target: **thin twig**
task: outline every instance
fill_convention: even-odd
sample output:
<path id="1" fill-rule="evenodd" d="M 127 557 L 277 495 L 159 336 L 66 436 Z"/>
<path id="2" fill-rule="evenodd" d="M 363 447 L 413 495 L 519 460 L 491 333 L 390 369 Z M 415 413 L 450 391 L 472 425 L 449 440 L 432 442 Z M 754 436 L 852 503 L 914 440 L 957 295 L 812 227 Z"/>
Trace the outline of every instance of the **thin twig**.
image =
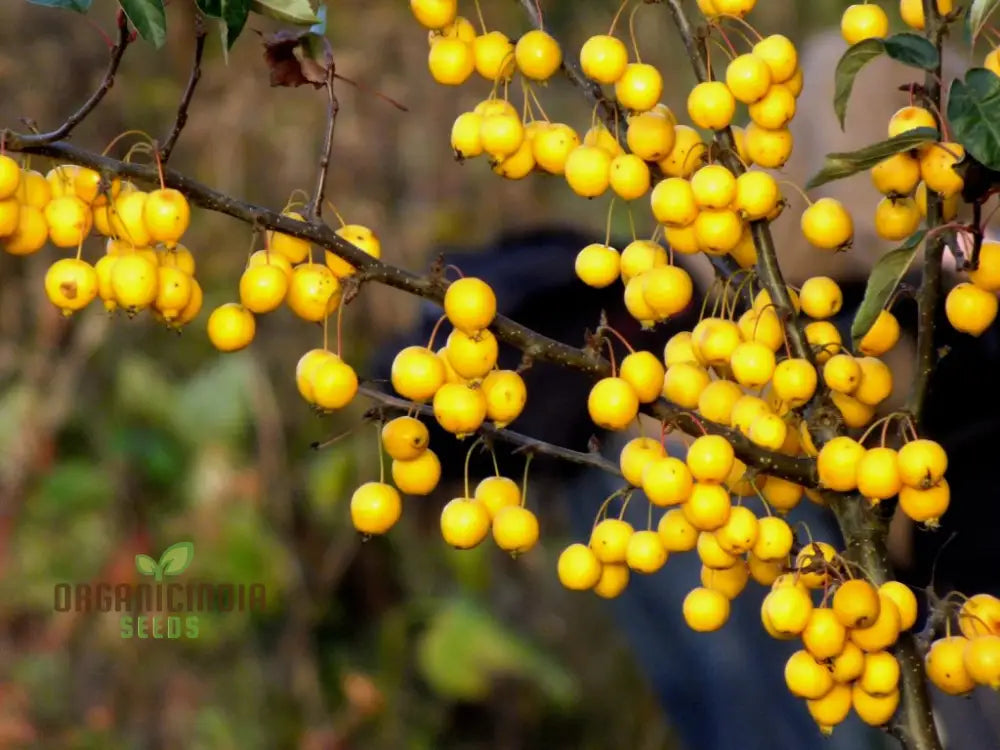
<path id="1" fill-rule="evenodd" d="M 559 446 L 506 429 L 498 428 L 490 423 L 484 423 L 478 432 L 490 437 L 519 447 L 520 452 L 528 452 L 560 459 L 572 463 L 598 469 L 620 478 L 622 474 L 617 464 L 605 458 L 598 453 L 584 453 Z M 411 414 L 418 413 L 423 416 L 433 418 L 433 410 L 429 405 L 415 403 L 394 396 L 372 387 L 361 385 L 359 389 L 359 394 L 376 402 L 383 408 L 399 414 Z"/>
<path id="2" fill-rule="evenodd" d="M 117 17 L 118 21 L 118 41 L 112 48 L 109 63 L 101 82 L 98 87 L 77 111 L 71 114 L 59 127 L 52 131 L 24 136 L 36 144 L 52 143 L 67 138 L 76 126 L 88 116 L 98 105 L 113 86 L 114 80 L 126 48 L 131 40 L 127 19 L 124 13 L 119 12 Z"/>
<path id="3" fill-rule="evenodd" d="M 327 127 L 323 149 L 320 160 L 315 195 L 311 209 L 311 216 L 314 221 L 320 221 L 322 214 L 322 207 L 332 149 L 334 134 L 339 107 L 339 102 L 335 93 L 334 86 L 335 67 L 331 57 L 330 66 L 328 70 L 325 86 L 328 100 Z"/>
<path id="4" fill-rule="evenodd" d="M 199 12 L 195 18 L 195 43 L 193 63 L 187 85 L 179 103 L 173 128 L 170 134 L 160 149 L 160 162 L 166 163 L 188 119 L 188 111 L 193 95 L 201 76 L 201 64 L 207 34 L 202 16 Z"/>

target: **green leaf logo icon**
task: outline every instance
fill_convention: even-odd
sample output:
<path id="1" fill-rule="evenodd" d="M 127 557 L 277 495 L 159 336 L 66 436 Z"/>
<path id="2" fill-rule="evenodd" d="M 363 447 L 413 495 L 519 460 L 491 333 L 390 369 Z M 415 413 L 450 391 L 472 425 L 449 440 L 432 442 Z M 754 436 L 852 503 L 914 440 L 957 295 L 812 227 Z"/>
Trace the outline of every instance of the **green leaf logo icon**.
<path id="1" fill-rule="evenodd" d="M 158 582 L 162 581 L 164 576 L 176 576 L 183 572 L 190 564 L 193 559 L 194 551 L 193 543 L 189 541 L 175 543 L 167 548 L 161 555 L 158 562 L 146 554 L 138 554 L 135 558 L 136 569 L 140 574 L 153 577 Z"/>

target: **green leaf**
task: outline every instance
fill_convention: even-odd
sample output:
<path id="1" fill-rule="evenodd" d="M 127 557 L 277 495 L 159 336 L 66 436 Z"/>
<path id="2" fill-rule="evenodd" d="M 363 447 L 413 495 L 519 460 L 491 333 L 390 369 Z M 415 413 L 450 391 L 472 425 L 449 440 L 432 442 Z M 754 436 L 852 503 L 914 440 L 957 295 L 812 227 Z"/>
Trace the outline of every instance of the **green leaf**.
<path id="1" fill-rule="evenodd" d="M 884 39 L 874 38 L 866 39 L 849 47 L 841 57 L 835 71 L 835 83 L 834 106 L 841 128 L 844 128 L 847 107 L 856 77 L 865 65 L 882 54 L 907 65 L 933 71 L 939 63 L 939 56 L 935 47 L 926 39 L 916 34 L 903 32 Z"/>
<path id="2" fill-rule="evenodd" d="M 891 58 L 906 65 L 929 71 L 934 70 L 940 62 L 940 57 L 936 48 L 931 42 L 922 36 L 911 32 L 902 32 L 889 37 L 884 40 L 885 53 Z"/>
<path id="3" fill-rule="evenodd" d="M 970 35 L 972 41 L 974 42 L 984 27 L 989 17 L 1000 5 L 1000 0 L 974 0 L 968 10 L 966 21 L 966 27 Z"/>
<path id="4" fill-rule="evenodd" d="M 952 127 L 954 140 L 961 144 L 972 157 L 990 169 L 1000 170 L 1000 78 L 986 68 L 971 68 L 966 73 L 964 82 L 958 79 L 953 82 L 950 90 L 947 111 L 948 120 Z"/>
<path id="5" fill-rule="evenodd" d="M 29 3 L 42 6 L 65 9 L 75 11 L 79 13 L 86 13 L 92 4 L 92 0 L 28 0 Z"/>
<path id="6" fill-rule="evenodd" d="M 872 269 L 862 302 L 854 318 L 851 329 L 852 340 L 856 350 L 860 341 L 873 325 L 905 274 L 926 234 L 926 230 L 920 230 L 907 239 L 903 245 L 888 252 L 879 259 Z"/>
<path id="7" fill-rule="evenodd" d="M 250 8 L 253 12 L 293 24 L 306 26 L 320 23 L 320 19 L 313 10 L 308 0 L 251 0 Z"/>
<path id="8" fill-rule="evenodd" d="M 250 9 L 250 0 L 197 0 L 197 5 L 206 16 L 219 19 L 223 22 L 223 35 L 224 49 L 230 50 L 244 28 Z"/>
<path id="9" fill-rule="evenodd" d="M 163 0 L 120 0 L 121 5 L 127 17 L 143 39 L 151 43 L 158 49 L 164 45 L 166 40 L 166 18 L 164 9 Z"/>
<path id="10" fill-rule="evenodd" d="M 193 543 L 189 541 L 175 543 L 167 548 L 161 555 L 159 563 L 164 575 L 178 575 L 188 567 L 193 559 L 194 551 Z"/>
<path id="11" fill-rule="evenodd" d="M 835 84 L 834 107 L 840 126 L 844 129 L 847 106 L 853 87 L 855 79 L 862 68 L 869 62 L 885 52 L 885 48 L 883 39 L 870 38 L 859 42 L 848 48 L 839 60 L 835 70 Z"/>
<path id="12" fill-rule="evenodd" d="M 149 556 L 144 554 L 137 554 L 135 557 L 135 563 L 137 571 L 142 575 L 153 576 L 161 569 L 156 560 Z"/>
<path id="13" fill-rule="evenodd" d="M 804 187 L 808 190 L 871 168 L 892 155 L 913 149 L 922 144 L 938 140 L 939 134 L 936 128 L 921 127 L 907 131 L 890 139 L 873 144 L 853 152 L 827 153 L 823 167 L 809 181 Z"/>

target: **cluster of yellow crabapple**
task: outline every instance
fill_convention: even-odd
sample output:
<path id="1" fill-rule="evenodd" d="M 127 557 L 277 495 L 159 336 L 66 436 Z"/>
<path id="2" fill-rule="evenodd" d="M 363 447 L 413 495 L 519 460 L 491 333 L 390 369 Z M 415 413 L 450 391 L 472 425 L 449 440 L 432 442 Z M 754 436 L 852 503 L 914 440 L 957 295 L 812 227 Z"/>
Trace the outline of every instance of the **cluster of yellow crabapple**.
<path id="1" fill-rule="evenodd" d="M 179 328 L 194 319 L 202 307 L 202 290 L 194 278 L 195 262 L 189 250 L 179 243 L 190 222 L 190 209 L 186 199 L 178 190 L 163 188 L 145 192 L 117 179 L 105 187 L 99 172 L 71 164 L 55 166 L 46 174 L 22 167 L 8 155 L 0 155 L 0 247 L 12 255 L 32 255 L 49 243 L 63 251 L 75 251 L 75 256 L 59 258 L 47 270 L 43 284 L 47 298 L 67 316 L 83 309 L 99 297 L 108 311 L 123 309 L 130 317 L 145 309 L 170 326 Z M 82 258 L 83 243 L 92 233 L 107 238 L 104 253 L 93 265 Z"/>

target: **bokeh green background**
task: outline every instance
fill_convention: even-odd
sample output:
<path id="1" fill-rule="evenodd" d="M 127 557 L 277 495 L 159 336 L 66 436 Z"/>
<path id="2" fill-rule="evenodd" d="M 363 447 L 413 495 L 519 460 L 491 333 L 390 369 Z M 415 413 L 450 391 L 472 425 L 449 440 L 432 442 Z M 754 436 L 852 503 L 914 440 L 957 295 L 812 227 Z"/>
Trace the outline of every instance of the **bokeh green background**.
<path id="1" fill-rule="evenodd" d="M 447 549 L 437 532 L 437 515 L 450 490 L 407 502 L 403 521 L 387 538 L 362 543 L 349 525 L 347 502 L 355 485 L 378 475 L 375 431 L 367 425 L 319 453 L 309 443 L 359 426 L 364 403 L 327 418 L 312 414 L 294 389 L 297 357 L 321 341 L 321 330 L 280 311 L 260 320 L 254 345 L 239 354 L 217 354 L 203 332 L 208 309 L 231 299 L 252 238 L 244 225 L 197 209 L 185 242 L 195 255 L 206 298 L 204 313 L 178 337 L 146 317 L 108 317 L 97 307 L 64 321 L 42 295 L 41 274 L 58 254 L 50 248 L 27 259 L 0 256 L 0 748 L 368 748 L 669 748 L 671 731 L 601 601 L 561 590 L 555 578 L 555 557 L 569 539 L 565 521 L 550 512 L 542 546 L 514 562 L 489 544 L 467 553 Z M 551 178 L 504 183 L 481 162 L 456 164 L 447 145 L 451 120 L 489 93 L 482 79 L 456 89 L 434 86 L 426 69 L 427 39 L 402 0 L 340 0 L 329 7 L 328 31 L 339 71 L 362 86 L 338 85 L 341 105 L 327 195 L 346 219 L 377 229 L 387 261 L 420 270 L 438 243 L 478 243 L 505 229 L 558 221 L 601 232 L 605 219 Z M 312 87 L 270 89 L 259 35 L 278 26 L 256 16 L 225 62 L 216 36 L 210 36 L 201 84 L 171 165 L 201 181 L 259 204 L 281 208 L 294 188 L 312 189 L 323 126 L 324 98 Z M 9 0 L 0 4 L 0 126 L 23 128 L 22 117 L 51 128 L 84 100 L 104 69 L 115 3 L 96 0 L 88 17 Z M 268 612 L 206 616 L 197 641 L 123 641 L 115 614 L 54 614 L 51 589 L 59 581 L 133 580 L 135 553 L 153 554 L 184 538 L 196 545 L 191 578 L 267 583 Z M 169 2 L 169 42 L 159 54 L 142 41 L 131 47 L 107 101 L 74 134 L 73 141 L 98 150 L 129 128 L 164 137 L 189 71 L 194 2 Z M 362 374 L 373 346 L 412 321 L 416 302 L 393 290 L 368 288 L 346 311 L 344 351 Z M 640 7 L 638 41 L 645 57 L 666 71 L 666 101 L 681 112 L 690 76 L 663 6 Z M 763 0 L 751 19 L 757 27 L 803 39 L 810 29 L 835 22 L 846 2 Z M 616 3 L 541 0 L 547 21 L 574 55 L 587 35 L 606 31 Z M 565 81 L 555 80 L 537 91 L 550 117 L 587 128 L 591 108 Z M 481 0 L 487 24 L 515 36 L 529 28 L 517 2 Z M 533 502 L 556 504 L 559 487 L 541 487 Z M 373 89 L 405 104 L 409 112 L 394 110 Z M 102 251 L 96 238 L 83 248 L 92 260 Z M 475 17 L 471 0 L 460 0 L 462 14 Z"/>

